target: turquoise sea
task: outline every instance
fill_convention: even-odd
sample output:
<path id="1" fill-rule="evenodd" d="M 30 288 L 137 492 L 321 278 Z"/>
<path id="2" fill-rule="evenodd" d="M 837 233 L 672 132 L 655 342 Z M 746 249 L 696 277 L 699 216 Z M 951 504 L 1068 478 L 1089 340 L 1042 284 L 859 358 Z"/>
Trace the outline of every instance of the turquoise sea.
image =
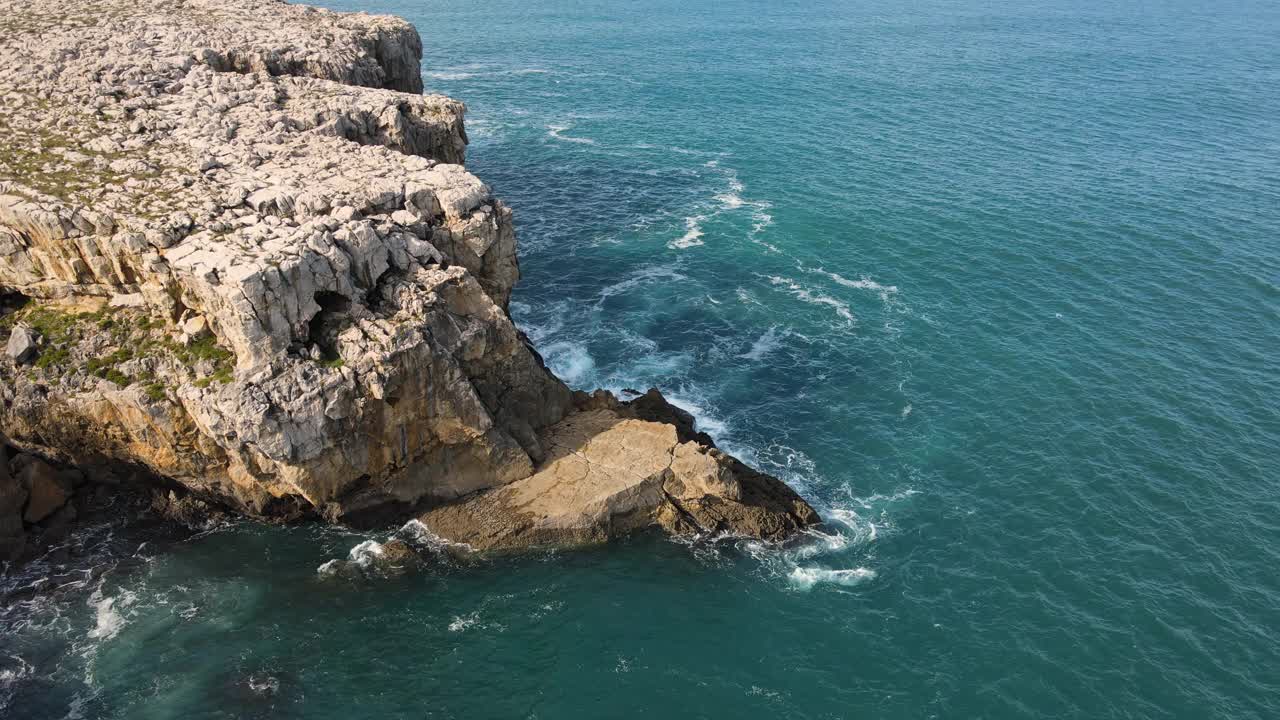
<path id="1" fill-rule="evenodd" d="M 93 560 L 51 557 L 0 581 L 7 592 L 54 572 L 60 591 L 11 595 L 0 611 L 0 715 L 16 718 L 1212 718 L 1280 718 L 1280 4 L 1267 0 L 637 0 L 330 0 L 330 7 L 402 14 L 422 32 L 426 86 L 468 102 L 469 166 L 515 208 L 524 276 L 511 310 L 553 368 L 576 388 L 662 388 L 724 446 L 799 487 L 831 522 L 820 536 L 787 551 L 747 544 L 687 545 L 646 534 L 603 548 L 467 562 L 439 556 L 423 574 L 348 582 L 322 578 L 316 568 L 390 534 L 238 524 L 179 542 L 154 529 L 101 525 L 76 536 Z"/>

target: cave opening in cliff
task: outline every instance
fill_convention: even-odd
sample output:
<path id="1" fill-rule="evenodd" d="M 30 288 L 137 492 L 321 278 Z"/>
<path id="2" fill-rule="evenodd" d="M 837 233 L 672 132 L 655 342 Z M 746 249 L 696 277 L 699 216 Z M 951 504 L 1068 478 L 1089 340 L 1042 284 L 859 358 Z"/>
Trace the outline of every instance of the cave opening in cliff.
<path id="1" fill-rule="evenodd" d="M 4 288 L 0 288 L 0 318 L 4 318 L 17 312 L 26 306 L 31 302 L 31 298 L 23 293 L 17 291 Z"/>
<path id="2" fill-rule="evenodd" d="M 350 323 L 351 300 L 342 294 L 328 291 L 318 291 L 313 298 L 320 309 L 311 319 L 308 325 L 307 349 L 318 351 L 319 357 L 315 359 L 325 362 L 335 362 L 341 357 L 338 351 L 338 336 Z"/>

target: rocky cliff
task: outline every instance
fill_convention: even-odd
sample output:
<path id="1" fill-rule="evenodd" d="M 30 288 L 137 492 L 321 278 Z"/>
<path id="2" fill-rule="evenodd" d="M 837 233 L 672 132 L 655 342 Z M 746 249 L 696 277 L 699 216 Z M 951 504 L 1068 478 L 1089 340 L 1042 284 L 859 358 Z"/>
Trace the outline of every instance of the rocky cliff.
<path id="1" fill-rule="evenodd" d="M 462 166 L 466 142 L 461 103 L 420 93 L 421 42 L 414 27 L 396 18 L 337 13 L 268 0 L 0 1 L 0 346 L 0 433 L 14 446 L 86 468 L 130 464 L 243 514 L 271 518 L 318 516 L 340 523 L 402 520 L 427 508 L 424 521 L 443 535 L 488 547 L 595 540 L 654 523 L 681 533 L 727 531 L 778 539 L 817 519 L 812 509 L 783 484 L 722 454 L 656 392 L 633 404 L 571 391 L 548 371 L 506 311 L 518 271 L 511 212 Z"/>

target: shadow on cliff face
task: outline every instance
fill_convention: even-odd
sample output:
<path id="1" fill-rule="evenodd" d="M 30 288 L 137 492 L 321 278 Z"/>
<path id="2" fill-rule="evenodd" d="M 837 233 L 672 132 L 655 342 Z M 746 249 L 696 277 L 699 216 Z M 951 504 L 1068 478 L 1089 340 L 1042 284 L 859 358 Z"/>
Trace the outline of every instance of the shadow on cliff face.
<path id="1" fill-rule="evenodd" d="M 351 323 L 352 300 L 337 292 L 320 291 L 315 294 L 314 299 L 320 309 L 311 319 L 308 325 L 308 336 L 306 350 L 313 360 L 321 362 L 336 362 L 340 356 L 338 349 L 338 337 Z"/>
<path id="2" fill-rule="evenodd" d="M 0 476 L 0 484 L 23 489 L 27 498 L 17 517 L 21 533 L 5 536 L 10 554 L 0 562 L 0 634 L 26 616 L 36 599 L 57 599 L 88 591 L 104 572 L 146 562 L 138 553 L 143 546 L 155 553 L 187 539 L 219 515 L 199 511 L 197 502 L 145 483 L 136 476 L 122 476 L 103 468 L 87 470 L 54 464 L 9 448 L 13 458 L 8 464 L 8 478 Z M 0 511 L 13 512 L 11 506 Z"/>
<path id="3" fill-rule="evenodd" d="M 31 299 L 26 295 L 16 291 L 11 291 L 0 287 L 0 352 L 4 352 L 12 330 L 16 314 L 30 303 Z"/>
<path id="4" fill-rule="evenodd" d="M 24 294 L 19 292 L 0 288 L 0 318 L 3 318 L 16 312 L 26 306 L 32 299 Z"/>
<path id="5" fill-rule="evenodd" d="M 151 528 L 167 536 L 179 538 L 227 519 L 226 512 L 197 498 L 177 483 L 153 475 L 147 469 L 126 463 L 72 465 L 6 445 L 0 435 L 0 597 L 14 590 L 8 581 L 14 577 L 29 577 L 33 581 L 24 590 L 38 593 L 48 585 L 31 568 L 50 568 L 74 562 L 80 553 L 94 550 L 82 541 L 93 537 L 91 532 L 79 541 L 72 541 L 84 531 L 98 526 Z"/>

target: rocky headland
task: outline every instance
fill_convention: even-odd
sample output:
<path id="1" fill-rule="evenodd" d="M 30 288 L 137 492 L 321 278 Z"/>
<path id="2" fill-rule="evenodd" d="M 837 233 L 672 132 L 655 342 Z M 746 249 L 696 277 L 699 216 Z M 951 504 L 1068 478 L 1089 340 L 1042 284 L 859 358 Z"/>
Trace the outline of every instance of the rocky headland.
<path id="1" fill-rule="evenodd" d="M 466 143 L 461 102 L 421 92 L 421 41 L 415 27 L 397 18 L 338 13 L 268 0 L 0 1 L 0 442 L 0 554 L 0 559 L 22 557 L 27 534 L 39 533 L 80 494 L 118 487 L 121 475 L 162 490 L 170 509 L 200 504 L 267 520 L 314 518 L 360 526 L 419 519 L 436 534 L 483 549 L 594 542 L 649 525 L 682 534 L 730 533 L 779 540 L 818 520 L 812 508 L 778 479 L 752 470 L 720 450 L 656 390 L 625 403 L 604 392 L 573 392 L 549 371 L 506 311 L 519 274 L 511 211 L 463 166 Z"/>

